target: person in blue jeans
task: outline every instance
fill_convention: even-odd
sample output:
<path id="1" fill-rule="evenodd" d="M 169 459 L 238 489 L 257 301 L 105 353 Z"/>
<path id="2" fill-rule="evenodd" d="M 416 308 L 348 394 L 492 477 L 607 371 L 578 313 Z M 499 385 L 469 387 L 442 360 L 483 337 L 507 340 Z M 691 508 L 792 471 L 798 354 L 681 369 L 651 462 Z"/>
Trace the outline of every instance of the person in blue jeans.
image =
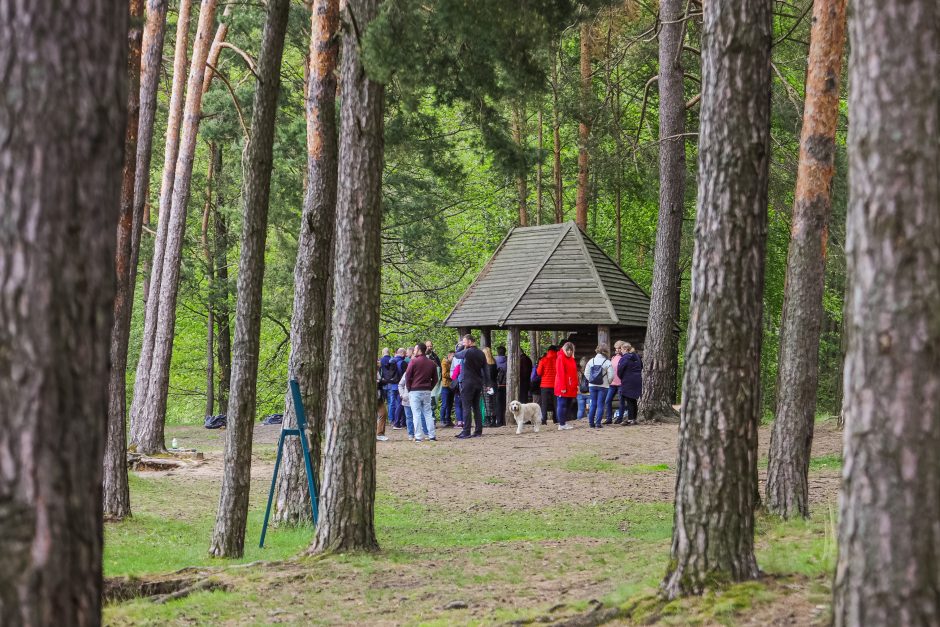
<path id="1" fill-rule="evenodd" d="M 388 413 L 388 421 L 392 423 L 392 429 L 401 429 L 403 425 L 400 416 L 402 412 L 401 398 L 398 388 L 398 384 L 404 372 L 402 365 L 403 361 L 404 350 L 400 348 L 394 357 L 390 355 L 389 349 L 385 348 L 379 363 L 380 381 L 386 396 L 386 401 Z"/>
<path id="2" fill-rule="evenodd" d="M 431 401 L 432 393 L 438 382 L 438 367 L 433 361 L 426 357 L 426 346 L 422 344 L 417 344 L 414 349 L 413 356 L 407 367 L 403 380 L 407 388 L 414 421 L 414 441 L 419 442 L 425 439 L 432 441 L 436 441 L 436 434 Z"/>
<path id="3" fill-rule="evenodd" d="M 609 347 L 605 344 L 601 344 L 596 347 L 596 354 L 585 366 L 582 373 L 587 380 L 589 385 L 591 406 L 588 414 L 590 427 L 600 429 L 603 421 L 609 387 L 614 377 L 614 373 L 610 358 Z"/>
<path id="4" fill-rule="evenodd" d="M 579 366 L 579 391 L 577 399 L 578 406 L 577 417 L 578 421 L 586 416 L 590 406 L 590 391 L 588 383 L 585 377 L 584 372 L 588 360 L 586 357 L 581 359 Z"/>

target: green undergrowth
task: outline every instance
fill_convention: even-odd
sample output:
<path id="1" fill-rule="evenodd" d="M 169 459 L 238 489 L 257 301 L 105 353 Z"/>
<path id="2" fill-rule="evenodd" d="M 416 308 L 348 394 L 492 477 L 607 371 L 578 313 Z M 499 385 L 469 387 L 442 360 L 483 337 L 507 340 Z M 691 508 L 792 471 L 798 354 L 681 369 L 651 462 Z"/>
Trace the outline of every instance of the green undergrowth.
<path id="1" fill-rule="evenodd" d="M 841 453 L 832 453 L 811 458 L 809 465 L 810 472 L 823 470 L 828 471 L 841 471 L 843 460 Z M 764 470 L 768 469 L 769 461 L 767 457 L 761 457 L 758 462 L 758 468 Z"/>
<path id="2" fill-rule="evenodd" d="M 670 471 L 672 468 L 667 464 L 637 464 L 628 466 L 613 460 L 604 459 L 593 453 L 579 453 L 569 458 L 562 463 L 562 469 L 571 472 L 588 472 L 634 474 L 638 474 Z"/>
<path id="3" fill-rule="evenodd" d="M 400 499 L 381 490 L 376 497 L 376 527 L 381 553 L 332 556 L 327 559 L 301 558 L 271 567 L 265 563 L 295 556 L 310 543 L 311 528 L 270 530 L 265 550 L 256 547 L 266 493 L 261 485 L 252 494 L 245 562 L 264 560 L 243 569 L 222 571 L 231 584 L 228 591 L 201 592 L 160 606 L 143 599 L 109 606 L 104 617 L 110 625 L 220 624 L 366 624 L 391 620 L 430 625 L 542 622 L 549 616 L 590 611 L 592 598 L 624 610 L 623 619 L 640 625 L 653 618 L 667 624 L 733 624 L 738 617 L 793 591 L 772 582 L 794 578 L 813 604 L 825 604 L 835 555 L 833 508 L 816 508 L 812 519 L 786 522 L 762 514 L 756 519 L 756 557 L 768 580 L 721 587 L 702 596 L 666 603 L 655 596 L 666 566 L 672 525 L 672 505 L 665 503 L 640 504 L 619 500 L 584 505 L 513 511 L 480 506 L 434 507 Z M 174 571 L 186 566 L 223 565 L 237 562 L 210 559 L 206 553 L 217 503 L 218 481 L 177 477 L 147 478 L 133 476 L 131 485 L 135 518 L 106 526 L 105 575 L 144 575 Z M 546 592 L 554 586 L 567 591 L 563 610 L 549 611 L 559 600 Z M 469 600 L 468 609 L 444 610 L 443 605 L 454 600 Z"/>

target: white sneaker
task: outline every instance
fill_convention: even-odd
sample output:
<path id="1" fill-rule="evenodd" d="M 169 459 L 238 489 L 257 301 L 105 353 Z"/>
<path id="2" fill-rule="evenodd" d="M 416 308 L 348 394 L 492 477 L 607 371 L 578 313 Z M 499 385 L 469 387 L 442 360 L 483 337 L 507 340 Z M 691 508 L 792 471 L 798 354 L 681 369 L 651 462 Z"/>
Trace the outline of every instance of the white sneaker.
<path id="1" fill-rule="evenodd" d="M 567 424 L 561 427 L 561 428 L 565 430 L 570 430 L 574 429 L 574 426 L 570 424 Z"/>
<path id="2" fill-rule="evenodd" d="M 414 436 L 408 436 L 408 440 L 410 441 L 414 441 L 415 440 Z"/>
<path id="3" fill-rule="evenodd" d="M 566 427 L 562 425 L 558 425 L 557 428 L 557 430 L 561 431 L 562 430 L 566 430 Z"/>
<path id="4" fill-rule="evenodd" d="M 421 438 L 414 438 L 414 442 L 421 442 L 424 440 Z"/>
<path id="5" fill-rule="evenodd" d="M 377 435 L 376 437 L 377 441 L 388 441 L 389 439 L 387 436 L 383 435 Z"/>

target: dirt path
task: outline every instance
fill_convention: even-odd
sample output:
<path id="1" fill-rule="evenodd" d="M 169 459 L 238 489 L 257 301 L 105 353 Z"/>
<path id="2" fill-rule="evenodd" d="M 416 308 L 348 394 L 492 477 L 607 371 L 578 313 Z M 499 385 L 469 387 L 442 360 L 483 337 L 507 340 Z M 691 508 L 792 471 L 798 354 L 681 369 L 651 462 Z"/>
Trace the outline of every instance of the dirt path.
<path id="1" fill-rule="evenodd" d="M 677 431 L 676 425 L 609 426 L 596 431 L 579 422 L 573 430 L 560 432 L 549 425 L 536 434 L 528 426 L 523 434 L 515 435 L 515 427 L 485 429 L 484 437 L 467 440 L 454 439 L 457 429 L 439 430 L 437 442 L 410 443 L 404 430 L 388 430 L 389 441 L 377 443 L 378 487 L 398 497 L 435 506 L 458 509 L 499 507 L 508 510 L 542 508 L 562 504 L 581 505 L 621 498 L 639 502 L 670 502 L 674 496 Z M 221 478 L 223 432 L 190 427 L 173 427 L 167 437 L 177 437 L 181 445 L 205 451 L 205 463 L 173 472 L 178 476 Z M 258 425 L 255 429 L 252 480 L 266 484 L 273 470 L 274 450 L 280 427 Z M 810 483 L 813 504 L 835 502 L 840 479 L 838 470 L 814 471 Z M 812 456 L 817 457 L 840 453 L 843 439 L 833 420 L 817 424 Z M 770 434 L 769 427 L 760 428 L 761 457 L 766 457 Z M 761 470 L 760 477 L 762 483 L 767 471 Z"/>

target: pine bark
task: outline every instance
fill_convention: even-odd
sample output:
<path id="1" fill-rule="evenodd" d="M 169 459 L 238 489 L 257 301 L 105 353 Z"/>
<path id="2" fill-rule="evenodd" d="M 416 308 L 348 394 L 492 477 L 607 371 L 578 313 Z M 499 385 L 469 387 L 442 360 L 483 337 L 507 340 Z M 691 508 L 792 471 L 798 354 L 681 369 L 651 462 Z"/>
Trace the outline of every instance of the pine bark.
<path id="1" fill-rule="evenodd" d="M 166 226 L 158 293 L 155 332 L 145 401 L 141 408 L 136 442 L 138 452 L 148 454 L 165 450 L 164 431 L 168 392 L 169 374 L 173 345 L 182 248 L 201 110 L 202 88 L 218 0 L 202 0 L 187 87 L 183 121 L 173 183 L 172 199 L 168 211 L 161 210 L 160 222 Z"/>
<path id="2" fill-rule="evenodd" d="M 552 104 L 553 122 L 552 126 L 553 134 L 553 169 L 554 191 L 554 220 L 557 225 L 564 222 L 562 166 L 561 168 L 560 112 L 558 92 L 560 88 L 558 73 L 559 53 L 557 49 L 553 58 L 552 75 Z"/>
<path id="3" fill-rule="evenodd" d="M 108 407 L 109 352 L 115 291 L 115 257 L 127 108 L 128 3 L 124 1 L 87 0 L 80 11 L 63 11 L 60 2 L 0 0 L 0 86 L 0 205 L 4 221 L 0 235 L 0 505 L 0 625 L 100 625 L 102 580 L 102 465 Z"/>
<path id="4" fill-rule="evenodd" d="M 380 0 L 346 0 L 342 10 L 341 106 L 336 237 L 334 252 L 335 301 L 332 319 L 332 353 L 343 363 L 372 363 L 378 353 L 382 221 L 381 194 L 384 151 L 383 132 L 384 86 L 369 79 L 362 64 L 358 36 L 376 16 Z M 378 550 L 374 522 L 375 478 L 375 383 L 371 376 L 349 377 L 339 362 L 329 369 L 329 376 L 320 513 L 316 536 L 309 550 L 314 553 Z"/>
<path id="5" fill-rule="evenodd" d="M 220 209 L 225 203 L 221 195 L 222 186 L 220 185 L 216 198 L 216 205 L 213 212 L 214 228 L 213 244 L 215 261 L 215 281 L 216 285 L 213 316 L 216 324 L 216 349 L 218 368 L 218 390 L 216 397 L 220 414 L 227 414 L 232 362 L 229 296 L 228 256 L 229 238 L 227 221 Z M 222 150 L 220 145 L 218 155 L 218 171 L 220 176 L 222 171 Z"/>
<path id="6" fill-rule="evenodd" d="M 831 203 L 831 185 L 834 173 L 835 139 L 839 116 L 842 55 L 845 42 L 846 0 L 816 0 L 814 4 L 799 163 L 793 211 L 780 336 L 776 416 L 771 433 L 766 493 L 767 510 L 788 519 L 795 516 L 809 517 L 808 475 L 814 429 L 818 376 L 818 357 L 823 311 L 826 250 Z"/>
<path id="7" fill-rule="evenodd" d="M 849 20 L 850 52 L 849 69 L 849 198 L 846 247 L 848 294 L 846 323 L 847 345 L 844 380 L 845 458 L 840 506 L 839 554 L 834 585 L 834 625 L 935 625 L 940 623 L 940 383 L 940 147 L 940 7 L 935 1 L 855 0 Z"/>
<path id="8" fill-rule="evenodd" d="M 210 225 L 213 221 L 213 216 L 215 212 L 214 201 L 214 191 L 221 173 L 221 152 L 217 142 L 210 142 L 210 156 L 207 174 L 206 197 L 203 212 L 201 234 L 201 239 L 205 261 L 205 271 L 207 282 L 207 288 L 206 311 L 207 315 L 206 366 L 206 405 L 205 416 L 214 416 L 215 400 L 215 305 L 218 288 L 215 276 L 215 251 L 210 239 Z M 204 81 L 204 94 L 206 85 Z"/>
<path id="9" fill-rule="evenodd" d="M 590 122 L 590 101 L 592 97 L 591 76 L 591 26 L 590 22 L 583 22 L 580 29 L 580 103 L 578 171 L 576 202 L 576 223 L 582 230 L 587 231 L 587 225 L 589 190 L 589 148 L 591 127 Z"/>
<path id="10" fill-rule="evenodd" d="M 643 389 L 638 405 L 639 421 L 675 422 L 678 417 L 673 407 L 676 381 L 678 340 L 677 329 L 679 263 L 682 235 L 686 179 L 684 71 L 681 58 L 685 29 L 682 20 L 686 3 L 681 0 L 660 0 L 660 20 L 663 24 L 659 38 L 659 90 L 660 182 L 659 205 L 649 317 L 644 349 Z"/>
<path id="11" fill-rule="evenodd" d="M 535 224 L 538 226 L 542 224 L 543 207 L 544 203 L 543 174 L 543 160 L 544 140 L 543 136 L 544 126 L 543 117 L 542 104 L 540 102 L 538 116 L 538 131 L 537 136 L 539 161 L 536 173 L 536 215 Z"/>
<path id="12" fill-rule="evenodd" d="M 523 227 L 528 226 L 528 218 L 527 199 L 528 195 L 527 182 L 527 176 L 525 164 L 520 164 L 519 170 L 516 174 L 517 202 L 519 226 Z M 521 154 L 525 149 L 524 143 L 525 131 L 525 123 L 524 112 L 521 105 L 514 105 L 512 113 L 512 133 L 513 139 Z"/>
<path id="13" fill-rule="evenodd" d="M 209 553 L 217 557 L 239 558 L 243 555 L 250 485 L 252 439 L 256 408 L 256 389 L 260 340 L 262 293 L 265 248 L 277 102 L 280 89 L 280 71 L 291 0 L 268 0 L 257 68 L 258 78 L 253 104 L 250 137 L 243 158 L 243 221 L 237 290 L 231 397 L 225 439 L 224 466 L 220 502 Z"/>
<path id="14" fill-rule="evenodd" d="M 307 137 L 307 181 L 294 276 L 294 304 L 291 325 L 291 352 L 289 360 L 289 376 L 298 381 L 306 412 L 313 470 L 319 476 L 328 376 L 331 311 L 331 281 L 337 188 L 336 72 L 339 48 L 339 0 L 316 0 L 312 7 L 306 111 Z M 300 444 L 295 437 L 285 443 L 282 471 L 278 479 L 278 491 L 274 520 L 280 524 L 296 525 L 312 522 L 309 493 Z M 297 423 L 289 390 L 286 396 L 284 427 L 292 427 Z"/>
<path id="15" fill-rule="evenodd" d="M 169 211 L 175 177 L 185 96 L 186 74 L 191 8 L 191 0 L 180 0 L 178 13 L 171 93 L 169 104 L 160 195 L 158 209 L 158 224 L 147 287 L 146 306 L 141 351 L 138 361 L 130 415 L 131 441 L 136 447 L 140 439 L 141 415 L 146 404 L 149 386 L 149 378 L 159 310 L 159 297 Z M 155 63 L 162 63 L 162 53 Z"/>
<path id="16" fill-rule="evenodd" d="M 111 367 L 109 373 L 107 436 L 105 446 L 103 472 L 103 510 L 106 518 L 119 520 L 131 515 L 127 475 L 125 414 L 126 406 L 126 370 L 135 274 L 133 267 L 136 263 L 135 254 L 138 250 L 142 212 L 135 212 L 135 187 L 141 94 L 140 83 L 144 0 L 130 0 L 129 4 L 127 117 L 119 219 L 117 228 L 115 260 L 116 280 L 110 348 Z"/>
<path id="17" fill-rule="evenodd" d="M 762 307 L 767 220 L 770 117 L 770 60 L 773 4 L 771 0 L 728 0 L 705 3 L 702 52 L 703 63 L 698 202 L 693 269 L 692 302 L 684 381 L 671 563 L 660 592 L 667 598 L 702 592 L 709 585 L 723 580 L 742 581 L 759 576 L 754 550 L 754 511 L 757 488 L 757 433 L 760 411 L 760 363 Z"/>

